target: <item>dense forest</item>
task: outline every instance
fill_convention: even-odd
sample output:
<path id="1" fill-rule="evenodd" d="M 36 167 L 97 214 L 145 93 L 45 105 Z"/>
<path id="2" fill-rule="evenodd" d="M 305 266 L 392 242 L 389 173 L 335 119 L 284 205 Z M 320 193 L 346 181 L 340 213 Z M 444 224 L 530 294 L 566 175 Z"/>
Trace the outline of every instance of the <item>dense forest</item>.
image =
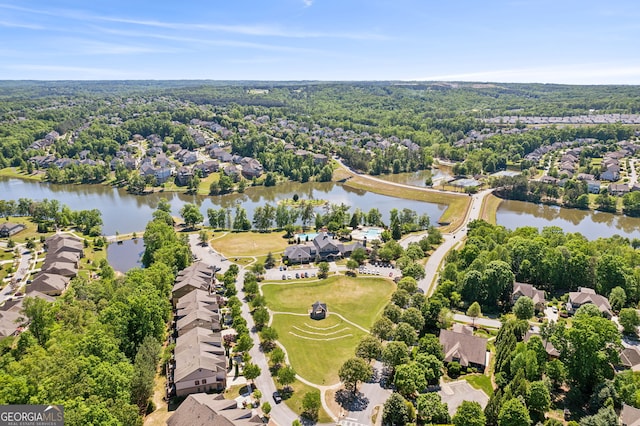
<path id="1" fill-rule="evenodd" d="M 70 425 L 140 425 L 153 389 L 155 375 L 172 309 L 169 299 L 175 274 L 191 262 L 191 254 L 188 244 L 177 236 L 166 220 L 167 212 L 158 211 L 153 221 L 148 224 L 145 233 L 144 269 L 133 269 L 122 277 L 116 277 L 113 270 L 105 260 L 101 263 L 97 279 L 74 278 L 66 292 L 53 303 L 37 298 L 25 298 L 24 313 L 30 323 L 29 328 L 18 336 L 3 339 L 0 344 L 0 404 L 63 404 L 65 408 L 65 422 Z"/>

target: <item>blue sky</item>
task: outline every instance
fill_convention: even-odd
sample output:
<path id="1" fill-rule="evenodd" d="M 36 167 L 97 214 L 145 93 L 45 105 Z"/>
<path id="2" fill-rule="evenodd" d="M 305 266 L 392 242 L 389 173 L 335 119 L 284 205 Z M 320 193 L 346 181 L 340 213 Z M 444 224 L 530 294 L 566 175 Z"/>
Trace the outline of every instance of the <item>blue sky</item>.
<path id="1" fill-rule="evenodd" d="M 158 79 L 281 80 L 447 80 L 589 84 L 640 84 L 640 7 L 636 0 L 511 0 L 188 0 L 184 1 L 94 0 L 0 0 L 0 79 Z"/>

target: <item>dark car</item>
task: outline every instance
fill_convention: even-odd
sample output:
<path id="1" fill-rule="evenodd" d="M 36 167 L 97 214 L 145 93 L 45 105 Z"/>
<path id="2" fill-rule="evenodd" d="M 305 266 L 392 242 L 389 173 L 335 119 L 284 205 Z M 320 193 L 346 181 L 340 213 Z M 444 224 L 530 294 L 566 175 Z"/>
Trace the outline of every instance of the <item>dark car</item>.
<path id="1" fill-rule="evenodd" d="M 273 398 L 276 404 L 279 404 L 282 400 L 282 398 L 279 392 L 277 391 L 273 393 Z"/>

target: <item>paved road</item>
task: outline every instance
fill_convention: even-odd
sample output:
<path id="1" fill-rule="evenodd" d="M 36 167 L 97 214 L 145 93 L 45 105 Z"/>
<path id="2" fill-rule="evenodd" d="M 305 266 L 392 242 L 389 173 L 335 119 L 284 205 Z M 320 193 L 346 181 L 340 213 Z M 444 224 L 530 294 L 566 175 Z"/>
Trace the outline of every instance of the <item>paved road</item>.
<path id="1" fill-rule="evenodd" d="M 390 389 L 383 388 L 380 384 L 380 380 L 383 369 L 383 364 L 377 360 L 374 364 L 374 380 L 368 383 L 359 384 L 359 390 L 361 397 L 350 411 L 345 412 L 338 424 L 346 426 L 370 425 L 374 410 L 376 406 L 382 406 L 392 393 Z M 380 420 L 381 414 L 378 418 Z"/>
<path id="2" fill-rule="evenodd" d="M 425 277 L 418 282 L 418 286 L 429 296 L 435 291 L 436 286 L 431 284 L 437 280 L 440 267 L 445 257 L 450 250 L 461 244 L 467 234 L 468 228 L 468 223 L 480 217 L 481 207 L 484 200 L 493 190 L 489 189 L 474 194 L 471 198 L 471 202 L 462 225 L 451 233 L 443 234 L 444 241 L 429 257 L 425 266 Z"/>
<path id="3" fill-rule="evenodd" d="M 277 390 L 269 371 L 268 363 L 265 355 L 260 349 L 259 335 L 255 332 L 253 319 L 249 312 L 249 308 L 248 304 L 244 302 L 245 295 L 242 289 L 244 282 L 245 269 L 241 267 L 239 273 L 236 285 L 238 292 L 237 296 L 243 301 L 242 310 L 243 316 L 246 320 L 254 346 L 249 352 L 252 358 L 252 362 L 258 365 L 261 370 L 260 376 L 254 380 L 254 384 L 263 394 L 262 402 L 269 402 L 272 407 L 271 418 L 276 424 L 283 426 L 291 425 L 293 421 L 299 418 L 296 414 L 283 403 L 276 404 L 273 398 L 273 393 Z M 223 274 L 229 267 L 230 261 L 220 254 L 208 246 L 201 246 L 198 235 L 193 234 L 189 236 L 189 240 L 192 251 L 199 259 L 209 264 L 220 267 Z"/>
<path id="4" fill-rule="evenodd" d="M 475 318 L 475 326 L 480 326 L 492 328 L 499 328 L 503 325 L 499 320 L 488 318 Z M 467 316 L 462 314 L 454 314 L 454 321 L 464 322 L 469 324 L 473 324 L 474 322 L 473 318 Z"/>

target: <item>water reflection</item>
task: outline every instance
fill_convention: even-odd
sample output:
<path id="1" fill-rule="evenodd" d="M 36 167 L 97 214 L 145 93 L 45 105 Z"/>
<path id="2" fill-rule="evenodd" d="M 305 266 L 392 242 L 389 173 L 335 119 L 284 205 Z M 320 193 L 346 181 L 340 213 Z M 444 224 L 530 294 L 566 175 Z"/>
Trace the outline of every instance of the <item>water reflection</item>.
<path id="1" fill-rule="evenodd" d="M 141 267 L 141 259 L 144 252 L 144 244 L 142 239 L 121 241 L 120 244 L 113 243 L 108 246 L 107 251 L 107 258 L 111 266 L 117 271 L 124 273 L 133 268 Z"/>
<path id="2" fill-rule="evenodd" d="M 609 237 L 616 234 L 631 238 L 640 238 L 640 218 L 635 218 L 603 212 L 572 209 L 563 209 L 557 206 L 552 206 L 509 200 L 503 200 L 497 212 L 496 219 L 498 224 L 513 229 L 523 226 L 533 226 L 541 229 L 546 226 L 558 226 L 566 232 L 579 232 L 590 240 L 602 237 Z"/>
<path id="3" fill-rule="evenodd" d="M 400 210 L 407 208 L 414 210 L 420 215 L 426 213 L 435 224 L 447 207 L 442 205 L 395 198 L 346 187 L 332 182 L 322 183 L 313 182 L 305 183 L 290 182 L 273 187 L 250 187 L 242 194 L 237 193 L 218 196 L 198 196 L 169 192 L 156 193 L 140 196 L 129 194 L 123 189 L 100 185 L 57 185 L 6 178 L 0 178 L 0 199 L 15 200 L 25 197 L 37 200 L 46 199 L 55 199 L 75 210 L 98 208 L 101 211 L 104 223 L 103 232 L 108 235 L 113 235 L 117 232 L 123 233 L 143 230 L 161 198 L 166 198 L 170 204 L 173 215 L 179 216 L 179 211 L 185 203 L 196 203 L 206 218 L 206 211 L 210 208 L 218 209 L 223 208 L 235 209 L 238 204 L 247 210 L 248 215 L 252 218 L 255 207 L 268 203 L 275 204 L 281 199 L 292 198 L 295 193 L 302 199 L 323 199 L 330 203 L 338 204 L 342 203 L 351 206 L 351 212 L 358 208 L 365 212 L 373 208 L 379 209 L 386 223 L 389 219 L 389 211 L 393 208 Z"/>

